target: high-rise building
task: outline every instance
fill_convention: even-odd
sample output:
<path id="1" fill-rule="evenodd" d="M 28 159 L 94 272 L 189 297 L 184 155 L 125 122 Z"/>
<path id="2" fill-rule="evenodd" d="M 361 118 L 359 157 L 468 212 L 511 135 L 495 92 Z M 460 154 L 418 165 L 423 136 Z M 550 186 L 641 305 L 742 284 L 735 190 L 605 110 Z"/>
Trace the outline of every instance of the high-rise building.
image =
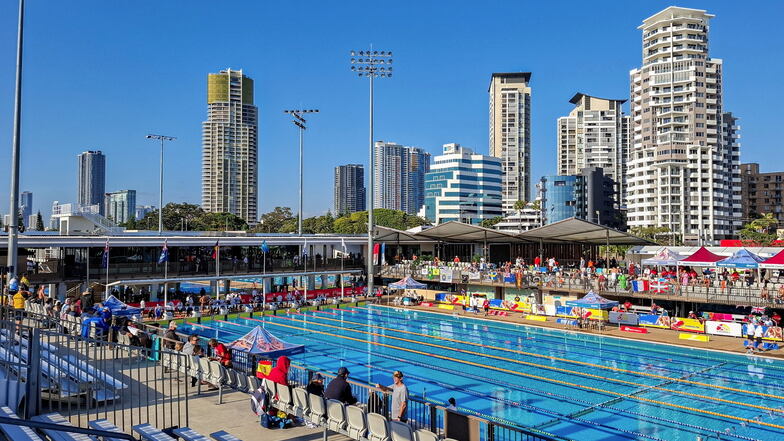
<path id="1" fill-rule="evenodd" d="M 528 201 L 531 194 L 531 89 L 529 85 L 531 73 L 493 73 L 489 89 L 489 155 L 502 159 L 502 195 L 504 212 L 511 212 L 517 200 Z"/>
<path id="2" fill-rule="evenodd" d="M 743 221 L 748 222 L 769 212 L 779 221 L 779 227 L 784 227 L 784 172 L 760 172 L 760 165 L 756 163 L 741 164 L 741 188 L 743 216 Z"/>
<path id="3" fill-rule="evenodd" d="M 574 217 L 618 229 L 624 229 L 623 217 L 616 199 L 616 184 L 612 178 L 605 174 L 602 168 L 594 167 L 588 167 L 581 170 L 580 174 L 559 176 L 548 176 L 542 177 L 540 182 L 542 214 L 544 218 L 544 223 L 548 224 Z"/>
<path id="4" fill-rule="evenodd" d="M 410 214 L 416 214 L 424 202 L 424 178 L 430 167 L 430 154 L 418 147 L 404 146 L 390 142 L 378 141 L 374 147 L 374 187 L 374 208 L 380 208 L 400 210 Z"/>
<path id="5" fill-rule="evenodd" d="M 557 165 L 558 175 L 577 175 L 586 167 L 599 167 L 618 184 L 621 202 L 625 193 L 625 166 L 629 145 L 629 131 L 630 117 L 623 114 L 622 106 L 627 100 L 604 99 L 578 93 L 569 101 L 575 106 L 568 116 L 558 118 Z"/>
<path id="6" fill-rule="evenodd" d="M 136 210 L 136 190 L 121 190 L 119 191 L 105 194 L 105 209 L 106 217 L 117 224 L 121 224 L 135 218 Z"/>
<path id="7" fill-rule="evenodd" d="M 254 103 L 254 81 L 239 70 L 226 69 L 217 74 L 209 74 L 207 95 L 208 117 L 203 124 L 202 195 L 202 208 L 208 212 L 227 212 L 237 215 L 250 224 L 256 223 L 258 202 L 258 110 Z"/>
<path id="8" fill-rule="evenodd" d="M 97 206 L 99 214 L 104 214 L 103 199 L 105 192 L 105 155 L 100 151 L 87 151 L 78 155 L 78 185 L 77 206 L 84 207 Z"/>
<path id="9" fill-rule="evenodd" d="M 334 211 L 336 215 L 340 215 L 352 213 L 359 211 L 364 211 L 366 206 L 366 194 L 364 180 L 364 169 L 363 165 L 357 164 L 348 164 L 335 167 L 334 172 Z"/>
<path id="10" fill-rule="evenodd" d="M 35 226 L 35 223 L 31 224 L 29 220 L 32 215 L 33 205 L 33 193 L 28 191 L 24 191 L 20 193 L 20 212 L 25 223 L 25 227 L 29 229 Z"/>
<path id="11" fill-rule="evenodd" d="M 140 220 L 144 218 L 145 217 L 147 213 L 153 212 L 156 208 L 155 206 L 149 205 L 143 205 L 139 206 L 137 205 L 135 209 L 135 218 L 136 220 Z"/>
<path id="12" fill-rule="evenodd" d="M 438 224 L 449 221 L 458 221 L 477 225 L 484 220 L 502 216 L 501 181 L 501 160 L 495 157 L 474 153 L 471 149 L 452 143 L 443 145 L 443 154 L 435 157 L 434 162 L 425 177 L 425 217 Z"/>
<path id="13" fill-rule="evenodd" d="M 632 227 L 667 227 L 675 237 L 689 243 L 716 243 L 720 240 L 732 238 L 740 223 L 741 216 L 738 129 L 734 118 L 722 111 L 722 60 L 709 57 L 708 47 L 709 21 L 713 16 L 704 10 L 670 7 L 644 20 L 639 28 L 642 32 L 642 66 L 630 72 L 631 115 L 633 131 L 627 171 L 627 193 L 628 225 Z M 725 132 L 725 124 L 731 126 Z"/>

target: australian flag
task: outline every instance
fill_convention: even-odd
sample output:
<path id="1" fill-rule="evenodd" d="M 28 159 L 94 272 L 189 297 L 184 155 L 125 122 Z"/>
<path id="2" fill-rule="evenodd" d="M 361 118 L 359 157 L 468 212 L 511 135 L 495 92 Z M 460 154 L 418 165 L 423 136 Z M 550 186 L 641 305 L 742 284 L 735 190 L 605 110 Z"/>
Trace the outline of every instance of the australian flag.
<path id="1" fill-rule="evenodd" d="M 166 239 L 163 246 L 158 260 L 158 264 L 161 264 L 169 261 L 169 254 L 167 241 Z"/>
<path id="2" fill-rule="evenodd" d="M 266 254 L 269 253 L 270 249 L 265 239 L 262 243 L 261 246 L 261 251 Z"/>

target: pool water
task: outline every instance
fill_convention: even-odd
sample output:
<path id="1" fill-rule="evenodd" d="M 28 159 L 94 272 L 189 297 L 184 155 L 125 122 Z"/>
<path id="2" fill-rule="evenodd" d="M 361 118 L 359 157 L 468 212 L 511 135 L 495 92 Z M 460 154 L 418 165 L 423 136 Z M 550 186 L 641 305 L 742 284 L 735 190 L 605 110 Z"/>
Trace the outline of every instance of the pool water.
<path id="1" fill-rule="evenodd" d="M 579 440 L 690 440 L 784 440 L 784 362 L 764 358 L 649 343 L 463 317 L 378 306 L 367 306 L 287 315 L 210 321 L 184 330 L 229 343 L 259 324 L 285 341 L 306 345 L 305 353 L 293 357 L 293 363 L 333 374 L 342 366 L 349 368 L 353 381 L 390 384 L 392 371 L 402 370 L 411 393 L 442 404 L 454 396 L 459 408 L 521 427 L 532 427 L 564 437 Z"/>

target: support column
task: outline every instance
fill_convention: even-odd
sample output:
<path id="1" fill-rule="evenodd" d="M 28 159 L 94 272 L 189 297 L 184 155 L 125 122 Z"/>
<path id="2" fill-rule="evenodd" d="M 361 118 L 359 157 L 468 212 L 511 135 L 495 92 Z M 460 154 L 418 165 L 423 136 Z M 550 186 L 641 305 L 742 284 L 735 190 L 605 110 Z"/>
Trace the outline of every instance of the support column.
<path id="1" fill-rule="evenodd" d="M 56 294 L 56 298 L 64 303 L 67 292 L 67 286 L 65 282 L 61 282 L 57 284 Z"/>
<path id="2" fill-rule="evenodd" d="M 226 294 L 230 293 L 231 283 L 231 281 L 227 279 L 222 281 L 223 283 L 223 290 L 225 294 Z"/>
<path id="3" fill-rule="evenodd" d="M 51 283 L 47 285 L 48 291 L 48 297 L 54 299 L 58 297 L 57 294 L 58 294 L 57 289 L 58 291 L 58 284 L 52 283 Z"/>
<path id="4" fill-rule="evenodd" d="M 210 289 L 210 294 L 212 298 L 218 298 L 219 296 L 218 285 L 219 287 L 219 282 L 215 280 L 211 280 L 209 283 Z"/>
<path id="5" fill-rule="evenodd" d="M 162 294 L 160 289 L 161 285 L 159 284 L 151 284 L 149 288 L 150 290 L 150 300 L 152 301 L 154 294 L 155 301 L 159 301 L 163 300 Z"/>

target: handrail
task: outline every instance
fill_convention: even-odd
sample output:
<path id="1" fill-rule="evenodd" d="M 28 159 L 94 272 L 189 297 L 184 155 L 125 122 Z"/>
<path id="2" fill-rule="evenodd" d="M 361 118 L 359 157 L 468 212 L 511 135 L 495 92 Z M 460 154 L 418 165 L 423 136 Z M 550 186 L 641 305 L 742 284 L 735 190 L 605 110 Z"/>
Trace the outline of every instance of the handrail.
<path id="1" fill-rule="evenodd" d="M 25 426 L 38 429 L 53 430 L 63 432 L 68 432 L 96 436 L 105 439 L 113 438 L 116 439 L 123 439 L 131 441 L 139 441 L 134 436 L 125 433 L 101 430 L 89 428 L 84 428 L 73 426 L 67 426 L 59 424 L 14 418 L 0 416 L 0 424 L 7 424 L 17 426 Z"/>

